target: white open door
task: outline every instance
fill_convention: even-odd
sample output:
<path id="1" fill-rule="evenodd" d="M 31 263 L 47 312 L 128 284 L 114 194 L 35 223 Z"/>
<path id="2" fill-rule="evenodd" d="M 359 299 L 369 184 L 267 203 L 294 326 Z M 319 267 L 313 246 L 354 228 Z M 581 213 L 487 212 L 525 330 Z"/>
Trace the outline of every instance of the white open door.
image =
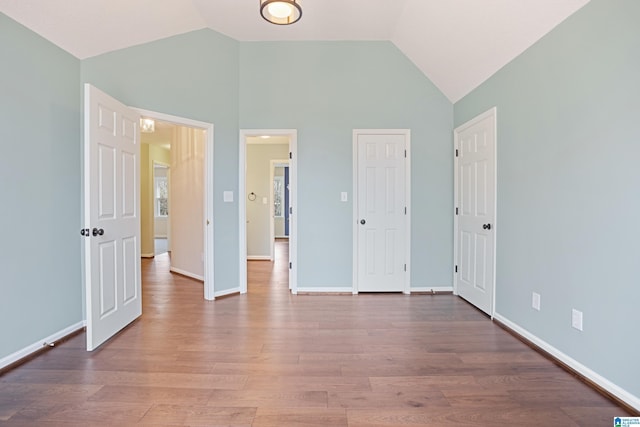
<path id="1" fill-rule="evenodd" d="M 408 131 L 375 131 L 354 130 L 355 186 L 354 194 L 355 202 L 356 233 L 354 240 L 354 266 L 355 270 L 354 292 L 409 292 L 407 262 L 409 251 L 408 244 L 407 161 Z"/>
<path id="2" fill-rule="evenodd" d="M 496 112 L 494 108 L 459 127 L 454 131 L 456 151 L 456 180 L 455 198 L 456 202 L 455 237 L 454 249 L 456 262 L 454 281 L 456 293 L 492 317 L 494 309 L 495 230 L 496 181 L 495 176 Z"/>
<path id="3" fill-rule="evenodd" d="M 141 315 L 141 284 L 139 192 L 140 161 L 139 114 L 90 85 L 85 84 L 85 97 L 84 219 L 85 227 L 81 232 L 85 237 L 85 282 L 87 329 L 87 350 L 93 350 Z"/>

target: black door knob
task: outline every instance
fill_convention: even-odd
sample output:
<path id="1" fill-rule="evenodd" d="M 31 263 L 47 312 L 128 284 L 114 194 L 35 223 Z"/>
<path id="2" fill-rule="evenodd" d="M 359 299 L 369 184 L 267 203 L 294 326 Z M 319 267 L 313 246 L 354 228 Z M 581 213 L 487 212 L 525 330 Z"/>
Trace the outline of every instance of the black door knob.
<path id="1" fill-rule="evenodd" d="M 491 224 L 484 224 L 483 227 L 483 229 L 488 230 L 492 229 L 491 228 Z"/>
<path id="2" fill-rule="evenodd" d="M 83 228 L 80 233 L 82 236 L 89 237 L 90 233 L 90 230 L 87 228 Z"/>
<path id="3" fill-rule="evenodd" d="M 95 228 L 93 228 L 92 232 L 93 236 L 98 236 L 98 235 L 102 236 L 104 234 L 104 230 L 100 228 L 101 229 Z"/>
<path id="4" fill-rule="evenodd" d="M 365 219 L 361 219 L 360 222 L 362 225 L 366 224 L 366 223 Z"/>

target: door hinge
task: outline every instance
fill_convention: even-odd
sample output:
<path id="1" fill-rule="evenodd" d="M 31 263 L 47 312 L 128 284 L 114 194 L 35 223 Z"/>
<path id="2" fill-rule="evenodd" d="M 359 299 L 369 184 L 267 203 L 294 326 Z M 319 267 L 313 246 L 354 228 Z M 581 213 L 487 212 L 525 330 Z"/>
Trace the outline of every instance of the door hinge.
<path id="1" fill-rule="evenodd" d="M 404 264 L 404 269 L 405 273 L 407 270 L 407 266 L 408 265 Z"/>
<path id="2" fill-rule="evenodd" d="M 289 152 L 289 158 L 292 159 L 292 152 Z"/>
<path id="3" fill-rule="evenodd" d="M 458 213 L 459 211 L 458 212 L 458 207 L 456 207 L 455 212 L 456 215 L 460 214 Z"/>
<path id="4" fill-rule="evenodd" d="M 456 149 L 455 152 L 455 157 L 458 157 L 459 155 L 458 149 Z"/>
<path id="5" fill-rule="evenodd" d="M 407 215 L 407 207 L 405 207 L 404 210 L 404 214 Z"/>
<path id="6" fill-rule="evenodd" d="M 456 264 L 455 269 L 455 273 L 459 272 L 458 271 L 458 267 Z"/>
<path id="7" fill-rule="evenodd" d="M 289 265 L 289 269 L 292 269 L 292 264 L 290 261 Z"/>
<path id="8" fill-rule="evenodd" d="M 404 157 L 407 158 L 407 151 L 405 148 L 404 153 Z"/>
<path id="9" fill-rule="evenodd" d="M 289 214 L 292 215 L 293 211 L 292 207 L 290 207 L 289 210 Z"/>

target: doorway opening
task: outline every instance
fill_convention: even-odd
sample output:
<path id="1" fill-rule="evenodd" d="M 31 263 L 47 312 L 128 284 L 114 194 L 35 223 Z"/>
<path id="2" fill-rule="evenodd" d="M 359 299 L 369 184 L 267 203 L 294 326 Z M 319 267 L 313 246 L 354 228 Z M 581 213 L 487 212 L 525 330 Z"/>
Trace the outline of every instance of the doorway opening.
<path id="1" fill-rule="evenodd" d="M 270 239 L 275 245 L 276 240 L 280 239 L 288 242 L 290 231 L 289 216 L 290 204 L 289 185 L 290 175 L 289 160 L 271 160 L 270 171 L 270 181 L 273 190 L 270 205 L 273 206 L 273 214 L 270 226 Z"/>
<path id="2" fill-rule="evenodd" d="M 293 294 L 297 293 L 296 238 L 296 184 L 297 130 L 274 130 L 241 130 L 240 135 L 239 201 L 240 245 L 240 293 L 246 293 L 248 284 L 248 262 L 269 262 L 272 267 L 283 262 L 288 265 L 288 288 Z"/>
<path id="3" fill-rule="evenodd" d="M 153 160 L 153 182 L 152 186 L 153 208 L 153 223 L 154 255 L 156 256 L 171 252 L 170 241 L 170 226 L 171 222 L 169 214 L 170 196 L 170 165 Z"/>
<path id="4" fill-rule="evenodd" d="M 214 281 L 213 228 L 211 221 L 213 214 L 213 124 L 188 119 L 145 110 L 135 109 L 146 119 L 154 120 L 154 132 L 141 132 L 141 232 L 142 257 L 159 256 L 166 247 L 167 253 L 160 256 L 171 258 L 163 264 L 169 266 L 170 271 L 204 282 L 204 298 L 213 301 L 215 293 Z"/>

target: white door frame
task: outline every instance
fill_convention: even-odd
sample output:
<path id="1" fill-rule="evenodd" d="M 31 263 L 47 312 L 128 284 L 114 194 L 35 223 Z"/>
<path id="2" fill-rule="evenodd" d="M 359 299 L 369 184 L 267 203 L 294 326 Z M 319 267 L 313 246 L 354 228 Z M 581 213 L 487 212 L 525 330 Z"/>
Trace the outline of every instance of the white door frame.
<path id="1" fill-rule="evenodd" d="M 390 135 L 401 135 L 405 136 L 406 161 L 405 168 L 405 203 L 407 209 L 405 227 L 405 250 L 406 270 L 403 293 L 406 294 L 411 294 L 411 194 L 411 151 L 410 146 L 411 134 L 410 129 L 353 129 L 352 145 L 352 155 L 353 187 L 352 191 L 353 209 L 353 256 L 352 267 L 353 287 L 352 294 L 359 294 L 358 285 L 359 281 L 358 274 L 358 232 L 359 228 L 357 226 L 359 220 L 358 213 L 358 145 L 357 147 L 358 136 L 362 134 Z"/>
<path id="2" fill-rule="evenodd" d="M 213 225 L 214 203 L 213 191 L 214 187 L 214 124 L 171 115 L 132 107 L 144 117 L 160 121 L 169 122 L 181 126 L 202 129 L 206 132 L 205 147 L 204 208 L 204 220 L 203 229 L 205 234 L 204 239 L 204 298 L 207 300 L 215 300 L 214 267 L 214 229 Z"/>
<path id="3" fill-rule="evenodd" d="M 289 272 L 289 288 L 293 294 L 297 294 L 297 130 L 293 129 L 241 129 L 239 137 L 239 193 L 238 197 L 239 203 L 239 272 L 240 294 L 247 293 L 247 268 L 246 215 L 246 155 L 247 137 L 272 136 L 285 136 L 289 138 L 289 150 L 291 154 L 289 161 L 290 199 L 291 211 L 290 215 L 289 258 L 291 268 Z"/>
<path id="4" fill-rule="evenodd" d="M 497 234 L 497 154 L 497 107 L 493 107 L 461 125 L 454 130 L 454 204 L 453 208 L 454 222 L 453 238 L 454 242 L 454 249 L 453 290 L 453 294 L 458 296 L 458 279 L 459 275 L 456 269 L 459 257 L 458 223 L 459 217 L 456 213 L 456 208 L 458 208 L 458 201 L 459 191 L 458 187 L 459 181 L 459 161 L 456 153 L 459 148 L 459 134 L 467 128 L 491 116 L 494 118 L 494 184 L 493 190 L 495 195 L 494 200 L 494 208 L 493 231 L 494 235 L 493 246 L 493 278 L 490 316 L 492 320 L 495 314 L 496 290 L 496 256 Z"/>

